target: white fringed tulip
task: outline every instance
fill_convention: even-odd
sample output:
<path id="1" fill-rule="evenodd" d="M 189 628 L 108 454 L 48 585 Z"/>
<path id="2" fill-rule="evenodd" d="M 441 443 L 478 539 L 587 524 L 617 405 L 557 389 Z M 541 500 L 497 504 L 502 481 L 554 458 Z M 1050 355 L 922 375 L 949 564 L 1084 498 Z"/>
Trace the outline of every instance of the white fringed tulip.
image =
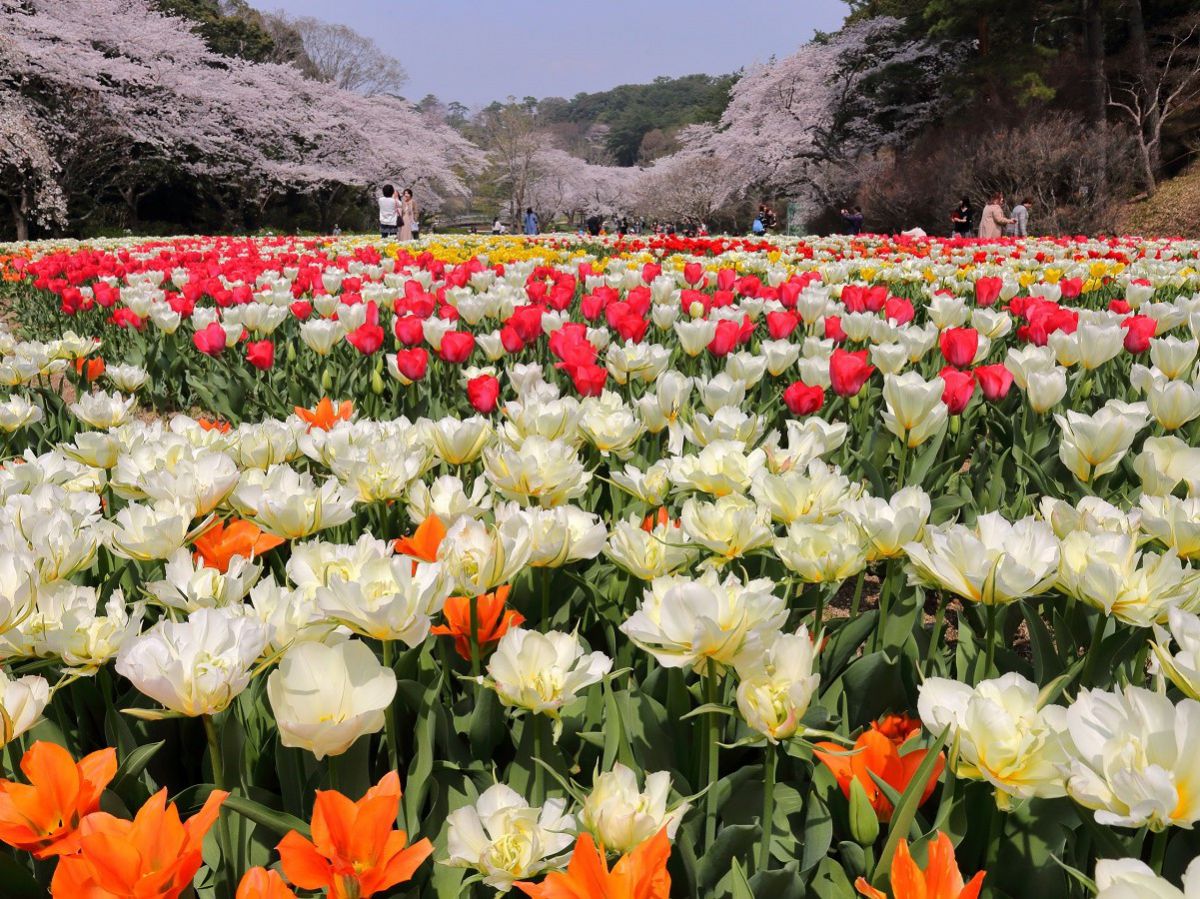
<path id="1" fill-rule="evenodd" d="M 691 806 L 683 801 L 668 811 L 667 802 L 671 786 L 671 775 L 665 771 L 646 773 L 644 791 L 639 789 L 637 772 L 617 762 L 610 771 L 596 776 L 590 793 L 585 797 L 579 820 L 609 852 L 628 853 L 666 827 L 668 838 L 673 839 L 682 818 Z"/>

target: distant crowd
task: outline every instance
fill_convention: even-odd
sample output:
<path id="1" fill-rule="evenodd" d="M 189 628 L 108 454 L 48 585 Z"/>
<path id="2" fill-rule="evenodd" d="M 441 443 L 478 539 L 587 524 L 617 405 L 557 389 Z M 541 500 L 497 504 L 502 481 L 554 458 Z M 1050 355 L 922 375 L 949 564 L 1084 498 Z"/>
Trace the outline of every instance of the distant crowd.
<path id="1" fill-rule="evenodd" d="M 978 214 L 969 197 L 965 195 L 949 215 L 949 230 L 952 236 L 963 237 L 998 238 L 1004 236 L 1027 236 L 1033 200 L 1027 197 L 1007 209 L 1003 193 L 995 192 Z M 600 236 L 614 233 L 622 238 L 627 234 L 683 235 L 688 237 L 707 236 L 710 230 L 704 221 L 685 220 L 681 222 L 633 220 L 623 215 L 608 218 L 592 213 L 578 229 L 579 236 Z M 378 198 L 381 237 L 415 241 L 420 235 L 419 216 L 412 189 L 404 189 L 399 195 L 392 184 L 384 184 Z M 759 204 L 749 229 L 752 236 L 762 236 L 778 231 L 778 219 L 773 208 L 765 202 Z M 861 206 L 852 206 L 839 209 L 844 233 L 852 235 L 869 231 Z M 519 222 L 521 232 L 528 237 L 541 234 L 540 218 L 532 207 L 527 207 Z M 490 233 L 497 235 L 508 234 L 508 228 L 498 214 L 493 221 Z M 923 229 L 916 228 L 901 233 L 910 236 L 925 236 Z"/>

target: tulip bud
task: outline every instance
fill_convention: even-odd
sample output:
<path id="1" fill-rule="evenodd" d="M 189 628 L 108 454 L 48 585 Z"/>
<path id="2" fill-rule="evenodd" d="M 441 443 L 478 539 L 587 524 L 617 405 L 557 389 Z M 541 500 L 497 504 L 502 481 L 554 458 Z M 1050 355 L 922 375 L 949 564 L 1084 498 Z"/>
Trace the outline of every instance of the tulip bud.
<path id="1" fill-rule="evenodd" d="M 331 390 L 333 381 L 332 375 L 328 367 L 325 367 L 322 372 L 321 381 L 321 387 L 323 392 L 327 393 Z"/>
<path id="2" fill-rule="evenodd" d="M 949 425 L 949 430 L 952 435 L 959 435 L 961 428 L 961 416 L 954 416 L 950 418 Z"/>
<path id="3" fill-rule="evenodd" d="M 286 348 L 286 361 L 293 364 L 296 360 L 296 356 L 295 343 L 289 342 Z"/>
<path id="4" fill-rule="evenodd" d="M 856 778 L 851 781 L 849 809 L 851 834 L 860 845 L 869 846 L 874 844 L 879 834 L 879 820 L 873 807 L 861 782 Z"/>
<path id="5" fill-rule="evenodd" d="M 370 387 L 373 393 L 378 396 L 382 394 L 384 389 L 384 382 L 380 372 L 377 370 L 372 372 L 370 383 Z"/>

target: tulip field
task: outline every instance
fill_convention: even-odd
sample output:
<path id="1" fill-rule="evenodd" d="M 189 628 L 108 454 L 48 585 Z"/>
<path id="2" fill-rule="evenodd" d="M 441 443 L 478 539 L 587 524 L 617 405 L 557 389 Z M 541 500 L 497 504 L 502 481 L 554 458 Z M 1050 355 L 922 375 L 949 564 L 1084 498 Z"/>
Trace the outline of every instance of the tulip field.
<path id="1" fill-rule="evenodd" d="M 1180 897 L 1200 889 L 1200 569 L 1200 243 L 1164 239 L 586 238 L 433 237 L 407 244 L 358 238 L 179 238 L 0 244 L 0 897 L 233 899 L 538 896 L 546 899 Z"/>

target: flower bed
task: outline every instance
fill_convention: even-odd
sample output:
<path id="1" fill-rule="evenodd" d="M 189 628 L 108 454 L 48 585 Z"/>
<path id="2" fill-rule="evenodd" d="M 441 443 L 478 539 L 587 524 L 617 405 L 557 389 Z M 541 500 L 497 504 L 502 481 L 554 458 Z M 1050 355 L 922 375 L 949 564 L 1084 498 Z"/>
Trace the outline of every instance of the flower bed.
<path id="1" fill-rule="evenodd" d="M 0 247 L 0 288 L 12 331 L 0 334 L 0 450 L 0 718 L 6 780 L 0 784 L 0 867 L 22 895 L 243 897 L 412 895 L 797 896 L 1053 896 L 1170 894 L 1200 847 L 1193 728 L 1200 732 L 1200 556 L 1197 242 L 1131 240 L 914 241 L 879 238 L 579 240 L 431 239 L 409 246 L 359 240 L 197 238 Z"/>

